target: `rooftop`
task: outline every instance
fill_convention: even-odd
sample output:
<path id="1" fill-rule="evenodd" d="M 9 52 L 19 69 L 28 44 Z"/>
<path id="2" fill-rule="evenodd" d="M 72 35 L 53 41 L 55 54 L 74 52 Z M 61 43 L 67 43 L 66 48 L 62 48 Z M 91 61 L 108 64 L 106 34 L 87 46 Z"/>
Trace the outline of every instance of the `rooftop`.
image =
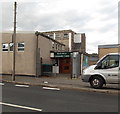
<path id="1" fill-rule="evenodd" d="M 98 45 L 98 48 L 113 48 L 120 47 L 120 44 L 111 44 L 107 45 Z"/>

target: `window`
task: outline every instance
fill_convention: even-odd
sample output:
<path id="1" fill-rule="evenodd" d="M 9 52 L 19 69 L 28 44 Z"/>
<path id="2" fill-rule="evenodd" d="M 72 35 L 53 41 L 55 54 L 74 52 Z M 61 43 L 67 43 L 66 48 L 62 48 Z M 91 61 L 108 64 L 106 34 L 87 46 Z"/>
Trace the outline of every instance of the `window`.
<path id="1" fill-rule="evenodd" d="M 69 38 L 69 36 L 66 32 L 64 35 L 64 38 Z"/>
<path id="2" fill-rule="evenodd" d="M 52 49 L 54 49 L 54 42 L 52 42 Z"/>
<path id="3" fill-rule="evenodd" d="M 60 36 L 61 35 L 57 34 L 56 33 L 55 38 L 60 38 Z"/>
<path id="4" fill-rule="evenodd" d="M 58 45 L 56 43 L 56 51 L 58 49 Z"/>
<path id="5" fill-rule="evenodd" d="M 18 51 L 24 51 L 24 43 L 18 43 Z"/>
<path id="6" fill-rule="evenodd" d="M 69 70 L 69 66 L 64 66 L 64 70 Z"/>
<path id="7" fill-rule="evenodd" d="M 9 44 L 6 43 L 2 44 L 2 51 L 8 51 L 8 45 Z"/>
<path id="8" fill-rule="evenodd" d="M 9 44 L 10 48 L 10 51 L 13 51 L 13 43 L 11 43 Z"/>
<path id="9" fill-rule="evenodd" d="M 50 38 L 53 38 L 53 35 L 49 35 Z"/>
<path id="10" fill-rule="evenodd" d="M 58 45 L 58 50 L 61 50 L 59 49 L 60 47 L 58 43 Z"/>
<path id="11" fill-rule="evenodd" d="M 119 56 L 117 55 L 111 55 L 109 56 L 108 56 L 105 58 L 99 63 L 98 64 L 99 68 L 103 69 L 114 68 L 119 66 Z"/>

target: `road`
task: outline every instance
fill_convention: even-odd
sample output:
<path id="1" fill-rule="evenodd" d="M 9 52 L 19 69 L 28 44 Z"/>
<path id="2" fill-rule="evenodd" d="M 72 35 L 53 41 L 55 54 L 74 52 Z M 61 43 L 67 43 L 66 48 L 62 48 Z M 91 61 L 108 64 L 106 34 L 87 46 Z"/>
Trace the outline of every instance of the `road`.
<path id="1" fill-rule="evenodd" d="M 50 88 L 39 86 L 29 86 L 19 85 L 8 83 L 3 83 L 5 84 L 0 84 L 1 87 L 2 85 L 2 96 L 3 94 L 2 102 L 0 102 L 2 105 L 3 112 L 34 112 L 38 111 L 47 112 L 118 112 L 118 95 L 108 94 L 104 93 L 90 92 L 83 92 L 75 90 L 66 90 L 58 88 Z"/>

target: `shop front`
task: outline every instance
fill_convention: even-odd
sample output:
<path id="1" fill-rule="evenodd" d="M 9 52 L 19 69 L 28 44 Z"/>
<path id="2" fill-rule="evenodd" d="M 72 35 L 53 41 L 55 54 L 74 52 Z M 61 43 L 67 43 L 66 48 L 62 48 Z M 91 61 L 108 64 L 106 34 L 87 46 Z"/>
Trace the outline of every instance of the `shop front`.
<path id="1" fill-rule="evenodd" d="M 59 73 L 68 74 L 72 73 L 71 72 L 71 52 L 51 52 L 51 60 L 52 58 L 55 62 L 54 66 L 55 65 L 59 67 Z"/>

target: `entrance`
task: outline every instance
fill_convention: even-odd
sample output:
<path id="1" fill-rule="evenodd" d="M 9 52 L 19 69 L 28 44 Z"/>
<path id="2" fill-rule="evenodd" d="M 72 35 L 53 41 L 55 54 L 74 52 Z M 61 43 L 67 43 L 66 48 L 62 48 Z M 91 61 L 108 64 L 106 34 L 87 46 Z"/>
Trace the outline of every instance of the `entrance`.
<path id="1" fill-rule="evenodd" d="M 70 73 L 71 69 L 70 62 L 70 58 L 59 58 L 59 61 L 60 73 L 68 73 L 66 74 Z"/>

